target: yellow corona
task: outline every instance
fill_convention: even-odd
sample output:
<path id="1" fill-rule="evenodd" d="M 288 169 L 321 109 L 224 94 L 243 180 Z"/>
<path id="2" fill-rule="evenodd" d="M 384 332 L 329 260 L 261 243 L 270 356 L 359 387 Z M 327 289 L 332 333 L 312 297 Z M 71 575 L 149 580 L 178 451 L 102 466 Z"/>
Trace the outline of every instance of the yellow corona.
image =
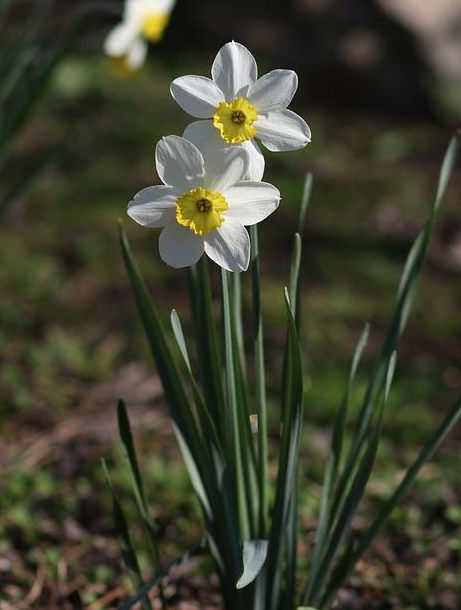
<path id="1" fill-rule="evenodd" d="M 222 225 L 225 220 L 221 213 L 229 208 L 226 200 L 220 193 L 199 187 L 185 193 L 176 200 L 176 221 L 180 224 L 189 228 L 197 235 L 204 236 Z"/>
<path id="2" fill-rule="evenodd" d="M 258 120 L 258 115 L 254 107 L 245 98 L 236 98 L 232 103 L 222 102 L 220 103 L 213 117 L 213 124 L 219 131 L 223 139 L 230 144 L 240 144 L 253 138 L 256 134 L 256 130 L 253 124 Z"/>
<path id="3" fill-rule="evenodd" d="M 158 42 L 162 37 L 164 31 L 168 24 L 169 20 L 169 14 L 159 14 L 149 13 L 144 16 L 142 24 L 142 34 L 145 39 L 151 42 Z"/>

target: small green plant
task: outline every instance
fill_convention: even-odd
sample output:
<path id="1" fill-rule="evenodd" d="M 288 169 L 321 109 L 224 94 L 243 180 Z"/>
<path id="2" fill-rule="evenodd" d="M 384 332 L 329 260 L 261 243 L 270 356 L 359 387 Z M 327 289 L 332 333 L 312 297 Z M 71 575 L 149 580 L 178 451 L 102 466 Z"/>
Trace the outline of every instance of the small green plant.
<path id="1" fill-rule="evenodd" d="M 161 257 L 173 266 L 191 266 L 188 273 L 196 358 L 191 357 L 190 341 L 185 337 L 178 313 L 173 309 L 170 322 L 177 348 L 172 348 L 155 303 L 151 298 L 133 258 L 123 227 L 120 231 L 122 253 L 139 312 L 164 390 L 177 439 L 202 511 L 204 531 L 196 546 L 169 566 L 162 565 L 156 526 L 149 514 L 149 506 L 124 402 L 118 404 L 119 429 L 132 475 L 134 495 L 146 537 L 155 577 L 144 583 L 124 510 L 112 489 L 115 519 L 122 545 L 123 556 L 138 594 L 119 608 L 128 610 L 141 600 L 144 610 L 151 608 L 148 593 L 156 585 L 164 608 L 166 603 L 161 585 L 171 571 L 193 554 L 210 552 L 220 579 L 223 607 L 227 610 L 330 610 L 339 591 L 424 466 L 461 416 L 461 396 L 358 540 L 350 530 L 372 472 L 396 364 L 396 348 L 407 323 L 436 218 L 458 153 L 460 138 L 457 134 L 448 146 L 432 211 L 408 254 L 387 332 L 370 373 L 357 418 L 351 423 L 349 410 L 354 380 L 371 331 L 365 326 L 352 357 L 349 379 L 333 425 L 330 450 L 324 474 L 315 541 L 309 549 L 308 574 L 299 571 L 298 481 L 299 449 L 305 403 L 310 400 L 304 381 L 300 332 L 303 320 L 300 293 L 302 235 L 313 182 L 308 176 L 301 206 L 298 230 L 295 236 L 288 288 L 284 292 L 286 335 L 279 398 L 279 431 L 277 475 L 274 483 L 269 476 L 266 382 L 259 266 L 258 234 L 255 220 L 250 229 L 252 289 L 254 324 L 253 347 L 254 363 L 250 363 L 244 350 L 240 276 L 228 270 L 245 270 L 245 255 L 231 249 L 217 253 L 202 236 L 221 229 L 227 210 L 215 190 L 210 195 L 202 184 L 182 195 L 177 184 L 209 177 L 220 162 L 220 155 L 229 155 L 222 176 L 244 156 L 236 149 L 223 153 L 216 149 L 212 159 L 181 138 L 166 137 L 157 149 L 157 167 L 166 186 L 145 188 L 128 207 L 131 216 L 146 226 L 166 226 L 164 241 L 177 231 L 178 241 L 160 244 Z M 220 318 L 215 315 L 208 264 L 203 252 L 221 265 Z M 224 139 L 235 132 L 232 121 L 240 126 L 245 122 L 232 104 L 219 102 L 218 112 L 231 111 Z M 199 214 L 216 212 L 211 230 Z M 250 187 L 260 188 L 255 178 L 244 186 L 252 203 Z M 222 57 L 212 77 L 221 78 Z M 346 444 L 346 431 L 352 427 L 350 442 Z M 234 62 L 236 49 L 230 46 L 229 54 Z M 215 112 L 216 129 L 223 130 Z M 199 196 L 196 208 L 189 203 Z M 253 132 L 246 126 L 248 138 Z M 233 214 L 238 219 L 238 205 Z"/>

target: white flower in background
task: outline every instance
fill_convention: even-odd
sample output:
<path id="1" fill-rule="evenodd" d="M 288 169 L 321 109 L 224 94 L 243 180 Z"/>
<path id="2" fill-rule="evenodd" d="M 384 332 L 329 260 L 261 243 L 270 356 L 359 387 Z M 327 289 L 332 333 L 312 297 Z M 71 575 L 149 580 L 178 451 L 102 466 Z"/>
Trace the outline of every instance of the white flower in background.
<path id="1" fill-rule="evenodd" d="M 171 84 L 171 94 L 181 108 L 191 115 L 202 120 L 191 123 L 184 132 L 184 137 L 195 143 L 207 156 L 219 146 L 241 145 L 249 152 L 251 159 L 250 178 L 261 179 L 264 171 L 264 159 L 254 139 L 258 138 L 270 151 L 288 151 L 301 149 L 309 143 L 311 136 L 310 128 L 301 117 L 287 109 L 298 87 L 298 79 L 296 73 L 290 70 L 274 70 L 258 79 L 257 63 L 247 48 L 237 42 L 229 42 L 218 52 L 212 67 L 212 79 L 190 75 L 177 78 Z"/>
<path id="2" fill-rule="evenodd" d="M 149 42 L 157 42 L 162 38 L 163 33 L 169 22 L 171 12 L 177 0 L 125 0 L 124 13 L 122 23 L 116 26 L 109 34 L 104 43 L 105 52 L 111 57 L 124 59 L 127 69 L 134 70 L 140 68 L 146 59 Z"/>
<path id="3" fill-rule="evenodd" d="M 169 265 L 176 268 L 186 267 L 195 264 L 205 252 L 215 263 L 230 271 L 239 272 L 247 269 L 250 256 L 250 240 L 245 226 L 256 224 L 263 220 L 277 208 L 280 200 L 280 192 L 273 186 L 264 182 L 243 180 L 248 171 L 249 161 L 248 154 L 240 147 L 229 147 L 216 150 L 214 155 L 205 160 L 198 148 L 186 139 L 176 136 L 169 136 L 162 139 L 156 146 L 156 163 L 157 171 L 164 185 L 148 187 L 138 193 L 128 206 L 128 215 L 141 225 L 149 227 L 163 227 L 159 241 L 160 257 Z"/>

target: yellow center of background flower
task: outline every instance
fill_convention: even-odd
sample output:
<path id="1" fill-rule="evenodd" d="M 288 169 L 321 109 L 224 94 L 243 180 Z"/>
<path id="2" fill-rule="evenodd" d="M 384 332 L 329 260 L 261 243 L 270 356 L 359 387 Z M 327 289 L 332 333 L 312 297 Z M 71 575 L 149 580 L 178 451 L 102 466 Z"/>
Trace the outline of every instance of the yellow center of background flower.
<path id="1" fill-rule="evenodd" d="M 151 42 L 158 42 L 162 37 L 164 31 L 169 21 L 169 15 L 165 13 L 166 14 L 156 13 L 149 13 L 144 16 L 141 28 L 142 34 L 145 38 Z"/>
<path id="2" fill-rule="evenodd" d="M 253 138 L 256 134 L 256 130 L 253 124 L 259 117 L 254 107 L 245 98 L 236 98 L 232 103 L 221 102 L 216 110 L 213 119 L 213 124 L 220 132 L 222 138 L 229 144 L 239 144 Z"/>
<path id="3" fill-rule="evenodd" d="M 226 200 L 220 193 L 199 187 L 185 193 L 176 200 L 176 222 L 191 229 L 195 234 L 204 236 L 222 225 L 225 219 L 220 213 L 228 209 L 228 204 Z"/>

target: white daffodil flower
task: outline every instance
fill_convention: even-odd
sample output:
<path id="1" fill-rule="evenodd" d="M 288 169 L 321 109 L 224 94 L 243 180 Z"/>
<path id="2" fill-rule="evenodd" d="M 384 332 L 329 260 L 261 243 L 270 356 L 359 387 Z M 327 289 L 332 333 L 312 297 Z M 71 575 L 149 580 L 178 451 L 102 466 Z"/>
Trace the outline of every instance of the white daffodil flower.
<path id="1" fill-rule="evenodd" d="M 298 87 L 298 79 L 296 73 L 290 70 L 274 70 L 258 79 L 257 63 L 247 48 L 237 42 L 230 42 L 223 47 L 216 56 L 211 71 L 212 79 L 200 76 L 185 76 L 177 78 L 172 82 L 170 91 L 176 102 L 189 114 L 201 120 L 191 123 L 184 132 L 184 137 L 195 143 L 207 156 L 220 146 L 241 145 L 249 152 L 251 159 L 250 178 L 258 180 L 262 178 L 264 170 L 264 159 L 254 139 L 258 138 L 269 150 L 274 152 L 297 150 L 306 146 L 311 141 L 311 132 L 305 121 L 298 115 L 287 109 Z"/>
<path id="2" fill-rule="evenodd" d="M 249 161 L 248 154 L 240 147 L 228 147 L 219 149 L 205 160 L 198 148 L 186 139 L 176 136 L 169 136 L 162 139 L 156 146 L 156 163 L 157 171 L 164 185 L 148 187 L 138 193 L 128 206 L 128 215 L 138 223 L 147 227 L 163 227 L 159 241 L 160 255 L 164 262 L 175 268 L 187 267 L 196 263 L 205 252 L 215 263 L 230 271 L 239 272 L 247 269 L 250 257 L 250 239 L 245 227 L 261 222 L 277 208 L 280 200 L 280 192 L 273 186 L 264 182 L 243 180 L 248 171 Z"/>
<path id="3" fill-rule="evenodd" d="M 110 32 L 105 41 L 104 45 L 105 53 L 111 57 L 124 60 L 126 67 L 130 70 L 140 69 L 146 59 L 149 42 L 157 42 L 161 39 L 169 21 L 170 15 L 176 0 L 125 0 L 124 13 L 122 23 L 118 25 Z"/>

